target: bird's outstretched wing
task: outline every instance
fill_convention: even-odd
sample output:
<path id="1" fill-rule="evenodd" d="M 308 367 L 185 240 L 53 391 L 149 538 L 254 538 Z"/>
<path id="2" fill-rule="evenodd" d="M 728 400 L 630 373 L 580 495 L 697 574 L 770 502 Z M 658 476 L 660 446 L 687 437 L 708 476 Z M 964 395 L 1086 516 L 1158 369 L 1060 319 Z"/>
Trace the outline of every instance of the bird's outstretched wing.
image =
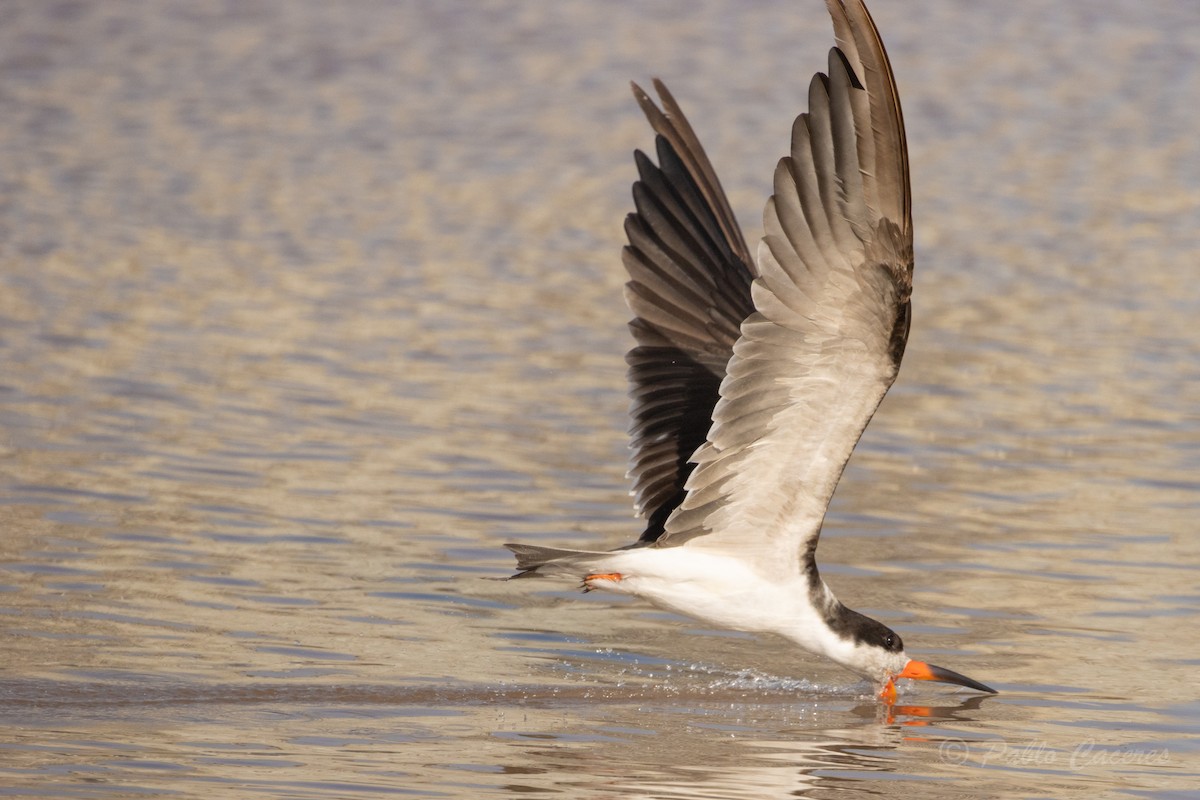
<path id="1" fill-rule="evenodd" d="M 665 521 L 657 546 L 687 545 L 735 551 L 767 572 L 810 570 L 823 516 L 843 469 L 863 431 L 895 377 L 907 338 L 913 263 L 908 165 L 902 116 L 891 68 L 875 26 L 861 0 L 828 0 L 838 45 L 829 54 L 828 74 L 816 74 L 809 88 L 809 110 L 794 123 L 790 155 L 779 162 L 774 177 L 774 193 L 764 212 L 765 234 L 758 247 L 757 272 L 751 286 L 752 312 L 742 321 L 724 374 L 706 440 L 692 455 L 685 496 Z M 724 314 L 695 317 L 705 305 L 694 302 L 675 305 L 681 335 L 693 336 L 717 358 L 728 337 Z M 673 284 L 660 289 L 656 283 L 650 296 L 637 295 L 635 326 L 681 290 Z M 734 317 L 744 308 L 744 296 L 734 291 L 707 304 Z M 642 481 L 639 502 L 658 498 L 653 483 Z M 644 466 L 638 476 L 659 474 Z"/>
<path id="2" fill-rule="evenodd" d="M 640 542 L 654 542 L 662 533 L 666 517 L 680 504 L 691 465 L 688 460 L 708 434 L 720 385 L 742 322 L 753 312 L 750 285 L 754 275 L 746 244 L 714 171 L 689 124 L 665 86 L 654 81 L 663 105 L 662 111 L 635 83 L 634 93 L 656 132 L 658 167 L 640 151 L 635 154 L 640 177 L 632 189 L 637 211 L 628 216 L 625 226 L 629 242 L 622 255 L 630 276 L 625 297 L 635 317 L 629 324 L 637 344 L 627 355 L 631 388 L 631 474 L 636 507 L 648 523 Z"/>

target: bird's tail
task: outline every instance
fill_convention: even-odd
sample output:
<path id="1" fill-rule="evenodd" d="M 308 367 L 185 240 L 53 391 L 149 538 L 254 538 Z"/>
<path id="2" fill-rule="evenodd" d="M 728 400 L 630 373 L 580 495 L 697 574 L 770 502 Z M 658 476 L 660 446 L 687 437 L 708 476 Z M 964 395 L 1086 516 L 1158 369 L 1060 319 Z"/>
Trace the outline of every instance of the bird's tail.
<path id="1" fill-rule="evenodd" d="M 593 565 L 612 555 L 606 551 L 596 551 L 576 550 L 515 543 L 510 543 L 503 545 L 516 555 L 518 572 L 509 579 L 547 576 L 551 574 L 582 576 L 593 570 Z"/>

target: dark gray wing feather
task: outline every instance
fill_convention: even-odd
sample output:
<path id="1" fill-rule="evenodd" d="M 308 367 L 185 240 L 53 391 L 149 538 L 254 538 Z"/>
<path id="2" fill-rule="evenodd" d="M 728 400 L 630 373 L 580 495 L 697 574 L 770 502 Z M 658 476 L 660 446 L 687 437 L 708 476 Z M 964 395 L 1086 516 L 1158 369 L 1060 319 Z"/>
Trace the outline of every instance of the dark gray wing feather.
<path id="1" fill-rule="evenodd" d="M 625 297 L 635 317 L 629 325 L 637 343 L 627 356 L 631 389 L 631 474 L 636 509 L 648 522 L 640 542 L 654 542 L 662 532 L 665 519 L 682 501 L 685 482 L 693 467 L 688 461 L 707 436 L 721 383 L 742 323 L 754 310 L 749 286 L 754 276 L 746 245 L 713 168 L 682 113 L 664 85 L 654 81 L 665 110 L 661 110 L 635 83 L 634 93 L 656 132 L 657 167 L 641 151 L 635 154 L 640 179 L 632 187 L 637 211 L 626 219 L 627 246 L 622 257 L 630 276 Z"/>

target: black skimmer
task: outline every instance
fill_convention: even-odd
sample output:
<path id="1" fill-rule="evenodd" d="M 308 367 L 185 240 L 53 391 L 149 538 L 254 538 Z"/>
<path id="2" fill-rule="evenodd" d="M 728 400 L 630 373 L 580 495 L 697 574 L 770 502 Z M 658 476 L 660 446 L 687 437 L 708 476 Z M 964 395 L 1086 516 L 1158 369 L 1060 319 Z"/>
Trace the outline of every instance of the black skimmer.
<path id="1" fill-rule="evenodd" d="M 636 210 L 626 220 L 627 295 L 636 345 L 627 356 L 631 384 L 632 494 L 646 527 L 636 544 L 600 553 L 511 543 L 520 576 L 574 574 L 589 589 L 626 593 L 714 625 L 743 631 L 776 633 L 877 683 L 884 700 L 894 702 L 896 677 L 943 681 L 990 693 L 995 690 L 958 673 L 908 658 L 900 636 L 883 624 L 844 606 L 821 578 L 814 558 L 827 505 L 859 438 L 897 374 L 909 330 L 913 259 L 909 170 L 902 114 L 892 69 L 876 27 L 862 0 L 827 0 L 838 44 L 829 53 L 827 74 L 815 74 L 809 89 L 809 110 L 794 121 L 790 154 L 778 163 L 756 259 L 752 257 L 710 162 L 673 97 L 656 79 L 661 108 L 634 84 L 634 93 L 656 134 L 657 166 L 640 151 L 635 154 L 640 179 L 632 186 Z"/>

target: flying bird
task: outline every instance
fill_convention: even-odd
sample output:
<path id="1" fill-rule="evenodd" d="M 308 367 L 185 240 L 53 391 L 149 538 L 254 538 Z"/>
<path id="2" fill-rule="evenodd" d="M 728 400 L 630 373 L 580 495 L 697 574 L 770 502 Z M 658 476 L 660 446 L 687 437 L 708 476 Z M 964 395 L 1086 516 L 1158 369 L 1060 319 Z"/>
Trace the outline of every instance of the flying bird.
<path id="1" fill-rule="evenodd" d="M 826 0 L 836 34 L 826 73 L 816 73 L 809 86 L 807 111 L 794 120 L 789 154 L 778 162 L 764 214 L 764 234 L 752 256 L 719 181 L 695 133 L 665 85 L 655 79 L 658 104 L 634 83 L 634 94 L 656 135 L 657 165 L 640 151 L 634 154 L 640 179 L 632 186 L 636 211 L 626 218 L 623 260 L 630 277 L 625 294 L 634 318 L 629 324 L 636 343 L 627 356 L 631 394 L 632 496 L 646 527 L 636 543 L 613 551 L 589 551 L 507 543 L 517 557 L 518 578 L 552 574 L 574 575 L 588 589 L 625 593 L 722 628 L 777 634 L 876 683 L 885 702 L 894 702 L 896 678 L 945 681 L 989 693 L 996 691 L 957 672 L 910 659 L 897 632 L 843 605 L 820 576 L 815 555 L 826 509 L 853 449 L 897 374 L 909 332 L 913 261 L 910 178 L 903 118 L 893 72 L 877 29 L 862 0 Z"/>

